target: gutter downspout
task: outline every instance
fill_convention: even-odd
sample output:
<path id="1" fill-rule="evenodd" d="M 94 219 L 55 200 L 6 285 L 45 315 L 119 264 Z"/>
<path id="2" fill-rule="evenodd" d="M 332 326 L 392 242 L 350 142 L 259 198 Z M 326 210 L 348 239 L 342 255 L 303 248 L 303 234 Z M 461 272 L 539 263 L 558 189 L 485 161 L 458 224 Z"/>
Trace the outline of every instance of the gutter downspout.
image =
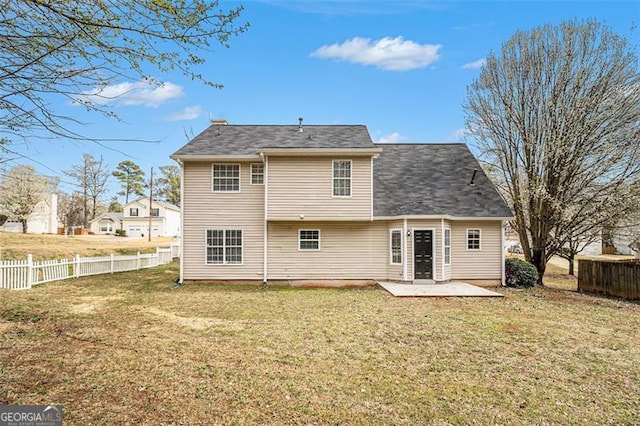
<path id="1" fill-rule="evenodd" d="M 267 255 L 268 247 L 268 157 L 261 153 L 260 154 L 264 163 L 264 210 L 263 233 L 263 285 L 266 285 L 268 281 L 268 253 Z"/>
<path id="2" fill-rule="evenodd" d="M 175 160 L 180 166 L 180 185 L 181 190 L 180 211 L 180 230 L 179 253 L 180 272 L 179 279 L 179 283 L 182 284 L 184 283 L 184 206 L 185 202 L 184 179 L 184 163 L 180 160 Z"/>
<path id="3" fill-rule="evenodd" d="M 370 162 L 370 220 L 373 221 L 374 219 L 374 195 L 373 180 L 374 166 L 373 161 L 374 163 L 374 158 L 372 155 Z"/>
<path id="4" fill-rule="evenodd" d="M 407 221 L 406 216 L 403 220 L 403 236 L 402 238 L 404 242 L 403 263 L 403 281 L 407 281 L 407 257 L 408 253 L 407 246 L 408 241 L 407 234 L 408 231 L 407 226 Z"/>
<path id="5" fill-rule="evenodd" d="M 445 253 L 444 227 L 444 220 L 445 219 L 441 218 L 441 276 L 443 283 L 445 280 L 445 260 L 444 255 L 445 257 Z"/>

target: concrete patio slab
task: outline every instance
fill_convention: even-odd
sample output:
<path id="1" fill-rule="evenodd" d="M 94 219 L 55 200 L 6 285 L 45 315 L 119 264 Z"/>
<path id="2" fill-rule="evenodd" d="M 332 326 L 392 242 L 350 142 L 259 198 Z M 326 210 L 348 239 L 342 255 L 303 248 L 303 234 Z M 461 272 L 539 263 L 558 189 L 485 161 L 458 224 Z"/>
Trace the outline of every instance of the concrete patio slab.
<path id="1" fill-rule="evenodd" d="M 378 284 L 394 296 L 399 297 L 503 297 L 503 294 L 486 289 L 461 282 L 452 282 L 445 284 L 422 285 L 410 284 L 402 284 L 386 282 L 378 282 Z"/>

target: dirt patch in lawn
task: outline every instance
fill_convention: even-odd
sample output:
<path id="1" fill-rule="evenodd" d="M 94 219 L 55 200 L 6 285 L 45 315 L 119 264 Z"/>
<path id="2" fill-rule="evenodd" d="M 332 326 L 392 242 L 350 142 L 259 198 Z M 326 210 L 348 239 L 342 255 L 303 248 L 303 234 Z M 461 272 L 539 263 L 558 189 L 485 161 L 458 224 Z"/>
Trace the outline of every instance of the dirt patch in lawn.
<path id="1" fill-rule="evenodd" d="M 153 307 L 147 307 L 142 311 L 169 321 L 184 327 L 196 330 L 204 330 L 214 327 L 227 329 L 233 331 L 240 331 L 244 328 L 243 321 L 233 321 L 214 318 L 192 317 L 188 317 L 182 316 Z"/>
<path id="2" fill-rule="evenodd" d="M 69 305 L 69 309 L 71 313 L 80 314 L 91 314 L 106 308 L 109 302 L 124 300 L 124 295 L 113 295 L 111 296 L 87 296 L 79 297 L 77 302 Z"/>

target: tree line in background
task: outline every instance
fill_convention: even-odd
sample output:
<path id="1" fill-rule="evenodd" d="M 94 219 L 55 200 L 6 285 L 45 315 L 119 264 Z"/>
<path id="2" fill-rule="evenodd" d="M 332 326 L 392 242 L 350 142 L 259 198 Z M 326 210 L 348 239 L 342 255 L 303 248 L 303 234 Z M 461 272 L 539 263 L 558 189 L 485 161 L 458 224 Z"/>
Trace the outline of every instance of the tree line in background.
<path id="1" fill-rule="evenodd" d="M 18 165 L 3 173 L 0 180 L 0 225 L 8 219 L 20 221 L 24 233 L 28 232 L 27 220 L 34 212 L 39 202 L 46 200 L 48 194 L 55 193 L 58 199 L 57 212 L 59 223 L 66 228 L 77 226 L 88 227 L 89 222 L 104 212 L 122 212 L 123 206 L 117 197 L 106 200 L 109 179 L 113 177 L 119 181 L 121 189 L 116 195 L 124 197 L 124 206 L 135 197 L 149 196 L 150 187 L 153 187 L 153 199 L 165 201 L 179 206 L 181 193 L 180 182 L 180 171 L 178 166 L 168 165 L 159 167 L 161 173 L 152 183 L 147 179 L 144 171 L 133 161 L 127 160 L 121 162 L 112 171 L 101 157 L 96 159 L 93 155 L 84 153 L 80 163 L 73 165 L 63 173 L 71 180 L 67 183 L 74 185 L 76 189 L 68 192 L 59 189 L 61 179 L 39 175 L 33 166 L 25 165 Z"/>

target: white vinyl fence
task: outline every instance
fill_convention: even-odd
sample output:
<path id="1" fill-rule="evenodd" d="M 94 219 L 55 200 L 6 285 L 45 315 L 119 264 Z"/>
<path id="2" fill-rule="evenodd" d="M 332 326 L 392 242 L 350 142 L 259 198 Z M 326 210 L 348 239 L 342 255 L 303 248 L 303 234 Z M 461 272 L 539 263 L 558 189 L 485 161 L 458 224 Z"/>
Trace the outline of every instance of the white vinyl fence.
<path id="1" fill-rule="evenodd" d="M 120 255 L 114 255 L 98 257 L 82 257 L 78 255 L 73 259 L 34 261 L 30 253 L 25 260 L 14 260 L 0 261 L 0 288 L 20 290 L 33 288 L 32 286 L 48 282 L 91 275 L 105 274 L 142 269 L 170 263 L 172 259 L 179 256 L 179 244 L 173 244 L 169 248 L 157 248 L 156 253 L 148 254 L 139 254 L 126 256 Z"/>

